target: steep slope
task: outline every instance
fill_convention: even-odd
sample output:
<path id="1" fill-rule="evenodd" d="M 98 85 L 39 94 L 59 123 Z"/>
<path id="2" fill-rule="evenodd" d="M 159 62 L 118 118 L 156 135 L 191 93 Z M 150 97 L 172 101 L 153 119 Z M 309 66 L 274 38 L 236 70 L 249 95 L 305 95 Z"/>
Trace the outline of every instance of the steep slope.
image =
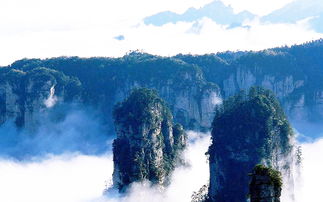
<path id="1" fill-rule="evenodd" d="M 275 97 L 270 91 L 253 87 L 248 94 L 242 92 L 235 96 L 231 97 L 222 104 L 218 109 L 212 125 L 212 144 L 208 150 L 210 165 L 210 179 L 209 196 L 212 201 L 245 201 L 248 193 L 248 184 L 249 180 L 248 175 L 256 165 L 260 163 L 278 170 L 290 177 L 287 180 L 292 187 L 293 180 L 292 171 L 296 163 L 294 155 L 294 146 L 291 142 L 294 136 L 292 131 L 283 111 Z"/>
<path id="2" fill-rule="evenodd" d="M 188 63 L 198 65 L 202 70 L 206 79 L 210 82 L 215 83 L 220 87 L 222 96 L 226 98 L 233 95 L 241 90 L 247 90 L 252 86 L 257 85 L 273 91 L 280 101 L 287 115 L 292 122 L 320 123 L 323 117 L 323 104 L 322 100 L 323 90 L 321 79 L 323 75 L 323 64 L 321 59 L 323 52 L 322 40 L 304 44 L 300 46 L 285 47 L 256 52 L 242 52 L 234 53 L 228 52 L 215 55 L 192 56 L 188 55 L 179 55 L 178 58 Z M 304 132 L 309 131 L 309 127 L 301 131 Z"/>
<path id="3" fill-rule="evenodd" d="M 112 116 L 113 106 L 127 97 L 133 88 L 143 87 L 152 88 L 157 90 L 162 98 L 168 103 L 176 121 L 180 123 L 186 128 L 193 128 L 206 129 L 209 127 L 213 117 L 213 109 L 217 102 L 220 95 L 220 91 L 216 84 L 208 82 L 203 78 L 203 74 L 197 66 L 188 64 L 176 59 L 165 58 L 134 52 L 122 58 L 98 58 L 84 59 L 75 57 L 73 58 L 55 58 L 47 60 L 21 60 L 13 64 L 10 68 L 28 72 L 40 66 L 44 66 L 63 73 L 71 77 L 75 77 L 79 79 L 82 85 L 81 100 L 83 104 L 92 106 L 101 111 L 106 119 L 106 124 L 109 129 L 109 134 L 114 133 Z"/>
<path id="4" fill-rule="evenodd" d="M 262 165 L 257 165 L 253 170 L 252 175 L 251 173 L 252 178 L 249 187 L 250 202 L 280 202 L 280 198 L 282 189 L 282 178 L 280 172 L 270 168 L 268 168 Z"/>
<path id="5" fill-rule="evenodd" d="M 180 123 L 187 129 L 208 130 L 214 115 L 214 107 L 223 99 L 235 94 L 241 90 L 246 90 L 252 86 L 256 85 L 272 90 L 280 101 L 284 110 L 291 121 L 299 124 L 294 126 L 303 133 L 308 133 L 315 137 L 315 131 L 310 131 L 311 126 L 321 126 L 323 118 L 323 85 L 321 81 L 323 74 L 323 46 L 322 39 L 298 46 L 284 47 L 256 52 L 228 52 L 205 55 L 180 55 L 173 57 L 161 57 L 138 52 L 133 52 L 121 58 L 91 58 L 87 59 L 75 57 L 64 57 L 41 60 L 37 59 L 26 59 L 15 62 L 11 66 L 0 68 L 0 77 L 6 81 L 8 71 L 23 73 L 15 73 L 10 77 L 14 82 L 2 82 L 0 89 L 0 107 L 3 111 L 1 123 L 10 119 L 14 113 L 23 118 L 18 121 L 20 125 L 29 125 L 29 119 L 23 119 L 24 111 L 24 99 L 25 80 L 21 76 L 40 67 L 45 67 L 52 70 L 73 80 L 67 87 L 61 88 L 65 91 L 75 92 L 77 98 L 73 98 L 70 93 L 60 93 L 59 85 L 55 86 L 55 94 L 59 102 L 67 102 L 76 100 L 101 112 L 105 118 L 104 123 L 108 129 L 107 134 L 114 134 L 112 113 L 113 107 L 116 103 L 125 99 L 134 88 L 143 87 L 156 89 L 161 97 L 168 103 L 176 122 Z M 35 109 L 41 109 L 42 102 L 37 101 L 40 91 L 35 91 L 35 95 L 29 98 L 32 103 L 34 98 Z M 51 85 L 46 86 L 44 82 L 43 88 L 46 92 L 45 97 L 49 97 Z M 17 96 L 23 100 L 16 102 Z M 17 93 L 11 94 L 12 89 Z"/>
<path id="6" fill-rule="evenodd" d="M 113 146 L 114 165 L 113 180 L 114 187 L 124 192 L 130 183 L 148 180 L 155 184 L 163 185 L 167 184 L 167 180 L 170 173 L 181 160 L 181 151 L 186 147 L 186 138 L 182 126 L 173 124 L 172 116 L 170 111 L 164 102 L 157 96 L 156 92 L 148 89 L 135 89 L 125 101 L 116 106 L 114 113 L 117 137 L 114 141 Z"/>
<path id="7" fill-rule="evenodd" d="M 35 68 L 26 72 L 25 71 L 8 68 L 0 68 L 0 124 L 2 124 L 8 120 L 12 120 L 20 127 L 25 126 L 26 128 L 33 129 L 37 125 L 35 115 L 45 111 L 54 106 L 56 102 L 60 102 L 72 100 L 76 100 L 80 98 L 81 88 L 79 80 L 74 77 L 70 77 L 65 75 L 61 72 L 46 68 Z"/>

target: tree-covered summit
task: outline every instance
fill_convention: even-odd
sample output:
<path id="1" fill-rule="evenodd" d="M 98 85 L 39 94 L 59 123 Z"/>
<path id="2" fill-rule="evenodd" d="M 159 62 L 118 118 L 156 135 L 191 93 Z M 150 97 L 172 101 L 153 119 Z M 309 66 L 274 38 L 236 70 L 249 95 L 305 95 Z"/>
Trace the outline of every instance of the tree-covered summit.
<path id="1" fill-rule="evenodd" d="M 288 149 L 288 141 L 291 136 L 293 136 L 293 132 L 285 114 L 274 94 L 269 90 L 264 89 L 260 87 L 252 87 L 248 92 L 244 91 L 239 92 L 238 94 L 223 101 L 223 104 L 216 107 L 216 114 L 212 124 L 212 130 L 214 135 L 212 135 L 213 141 L 217 142 L 217 144 L 226 144 L 234 142 L 236 138 L 237 141 L 249 138 L 256 135 L 258 139 L 271 139 L 274 135 L 279 135 L 283 143 L 282 147 Z M 268 148 L 262 148 L 257 152 L 261 152 L 264 155 L 269 154 Z"/>
<path id="2" fill-rule="evenodd" d="M 114 164 L 113 183 L 115 188 L 122 192 L 127 190 L 128 186 L 132 183 L 147 180 L 154 184 L 163 186 L 167 185 L 171 171 L 173 171 L 176 165 L 182 162 L 181 153 L 184 149 L 186 145 L 186 135 L 181 125 L 173 123 L 173 118 L 170 111 L 164 101 L 158 95 L 156 91 L 146 88 L 134 89 L 129 97 L 115 107 L 114 114 L 117 138 L 113 141 L 113 156 Z"/>
<path id="3" fill-rule="evenodd" d="M 288 174 L 294 165 L 293 146 L 291 142 L 294 135 L 287 119 L 278 101 L 271 91 L 258 87 L 253 87 L 247 92 L 243 91 L 227 99 L 216 110 L 216 114 L 212 126 L 212 144 L 209 148 L 208 154 L 210 155 L 210 170 L 211 174 L 210 183 L 209 196 L 212 201 L 245 201 L 248 190 L 248 183 L 249 181 L 248 174 L 256 165 L 261 163 L 265 165 L 276 169 Z"/>
<path id="4" fill-rule="evenodd" d="M 145 88 L 139 88 L 133 90 L 129 97 L 122 102 L 118 103 L 115 107 L 113 115 L 116 122 L 125 122 L 135 126 L 143 123 L 149 121 L 152 117 L 151 110 L 158 105 L 161 105 L 161 110 L 162 116 L 168 119 L 172 118 L 171 112 L 165 102 L 158 96 L 157 91 Z"/>

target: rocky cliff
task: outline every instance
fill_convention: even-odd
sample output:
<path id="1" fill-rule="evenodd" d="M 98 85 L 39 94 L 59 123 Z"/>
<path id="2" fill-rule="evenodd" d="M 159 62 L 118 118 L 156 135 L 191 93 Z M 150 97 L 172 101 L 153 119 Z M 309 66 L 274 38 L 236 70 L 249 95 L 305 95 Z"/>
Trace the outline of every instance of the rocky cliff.
<path id="1" fill-rule="evenodd" d="M 122 192 L 125 191 L 129 184 L 146 180 L 159 185 L 166 185 L 171 171 L 175 168 L 176 164 L 181 163 L 181 153 L 186 145 L 186 137 L 182 126 L 178 124 L 174 125 L 172 116 L 170 111 L 163 100 L 158 97 L 155 91 L 147 89 L 135 89 L 125 101 L 117 105 L 114 112 L 115 124 L 117 137 L 113 143 L 113 159 L 114 163 L 113 182 L 114 187 L 118 189 Z"/>
<path id="2" fill-rule="evenodd" d="M 223 105 L 218 108 L 212 126 L 212 144 L 208 150 L 210 165 L 210 178 L 209 197 L 211 201 L 221 201 L 225 202 L 234 201 L 246 201 L 246 197 L 248 193 L 248 173 L 258 164 L 262 164 L 278 170 L 288 177 L 287 182 L 290 186 L 293 186 L 293 176 L 292 172 L 296 165 L 296 155 L 294 155 L 295 146 L 291 143 L 294 136 L 283 111 L 279 103 L 270 91 L 259 88 L 252 88 L 248 93 L 242 92 L 224 101 Z"/>
<path id="3" fill-rule="evenodd" d="M 249 186 L 249 190 L 250 202 L 280 202 L 280 198 L 282 189 L 282 177 L 279 171 L 273 170 L 275 169 L 268 168 L 262 165 L 257 165 L 253 170 L 252 175 L 251 173 L 252 178 Z"/>
<path id="4" fill-rule="evenodd" d="M 181 123 L 186 129 L 209 130 L 214 113 L 214 107 L 224 99 L 242 90 L 247 90 L 251 86 L 257 85 L 272 90 L 278 98 L 283 108 L 290 120 L 322 125 L 323 115 L 323 85 L 321 81 L 323 74 L 321 55 L 323 54 L 323 40 L 297 46 L 278 48 L 256 52 L 228 52 L 205 55 L 179 55 L 172 57 L 161 57 L 138 52 L 133 52 L 120 58 L 91 58 L 87 59 L 75 57 L 64 57 L 41 60 L 37 59 L 26 59 L 18 61 L 7 67 L 2 67 L 0 73 L 2 79 L 0 89 L 0 107 L 3 112 L 1 123 L 7 120 L 15 114 L 18 118 L 19 125 L 33 125 L 30 116 L 44 107 L 42 100 L 48 98 L 54 86 L 56 99 L 61 102 L 66 102 L 68 96 L 72 101 L 71 94 L 64 92 L 69 88 L 71 93 L 77 89 L 77 100 L 86 106 L 90 106 L 102 112 L 105 124 L 108 128 L 108 134 L 114 134 L 112 113 L 114 104 L 125 99 L 135 87 L 143 87 L 156 89 L 161 97 L 168 103 L 176 122 Z M 27 89 L 28 85 L 23 78 L 39 67 L 44 67 L 72 79 L 71 84 L 77 84 L 78 87 L 72 87 L 68 84 L 65 88 L 60 88 L 51 78 L 49 83 L 43 82 L 43 90 L 36 91 L 24 107 L 26 101 L 17 98 L 33 90 Z M 10 70 L 13 82 L 7 82 L 6 76 Z M 34 109 L 29 109 L 33 101 Z M 27 108 L 26 116 L 23 108 Z M 306 132 L 309 127 L 300 132 Z M 30 82 L 35 82 L 31 78 Z"/>
<path id="5" fill-rule="evenodd" d="M 207 130 L 209 127 L 214 115 L 213 110 L 215 105 L 221 100 L 220 90 L 216 84 L 206 81 L 203 77 L 203 73 L 197 66 L 188 64 L 182 61 L 168 58 L 165 58 L 134 52 L 122 58 L 115 59 L 109 58 L 94 58 L 90 59 L 72 58 L 55 58 L 47 60 L 24 60 L 18 61 L 9 67 L 0 68 L 5 72 L 9 70 L 27 72 L 27 73 L 32 71 L 40 66 L 44 66 L 69 77 L 77 79 L 80 92 L 75 93 L 78 101 L 85 105 L 90 106 L 102 112 L 105 123 L 108 129 L 107 134 L 114 134 L 112 113 L 113 107 L 116 103 L 126 99 L 134 88 L 143 87 L 156 89 L 162 98 L 168 103 L 171 110 L 176 121 L 182 124 L 185 128 Z M 69 100 L 66 99 L 66 93 L 62 93 L 55 85 L 55 95 L 61 101 L 69 102 L 73 99 L 69 96 Z M 46 89 L 46 96 L 49 96 L 51 86 L 47 86 L 45 81 L 42 89 Z M 14 88 L 13 83 L 8 86 L 4 86 L 3 91 Z M 35 101 L 35 107 L 41 108 L 42 103 Z M 19 108 L 21 104 L 12 104 Z M 36 95 L 34 99 L 37 100 L 40 95 Z M 1 106 L 7 106 L 9 104 L 4 104 Z M 24 124 L 29 125 L 26 121 Z"/>
<path id="6" fill-rule="evenodd" d="M 281 103 L 283 108 L 290 120 L 315 123 L 321 121 L 323 116 L 321 95 L 322 95 L 323 86 L 320 78 L 323 74 L 322 68 L 323 64 L 320 59 L 323 52 L 323 41 L 320 40 L 298 46 L 278 48 L 255 52 L 239 52 L 235 53 L 229 52 L 200 56 L 180 55 L 176 57 L 188 63 L 198 65 L 202 70 L 207 81 L 215 83 L 220 87 L 223 99 L 233 95 L 241 90 L 247 90 L 252 86 L 261 86 L 274 92 Z"/>
<path id="7" fill-rule="evenodd" d="M 63 102 L 80 96 L 79 86 L 79 82 L 77 79 L 69 77 L 60 72 L 45 68 L 35 68 L 30 71 L 25 72 L 20 70 L 6 68 L 2 68 L 0 72 L 0 124 L 2 124 L 6 121 L 11 120 L 15 122 L 17 126 L 21 127 L 23 126 L 29 129 L 34 129 L 37 125 L 37 115 L 46 111 L 57 103 Z"/>

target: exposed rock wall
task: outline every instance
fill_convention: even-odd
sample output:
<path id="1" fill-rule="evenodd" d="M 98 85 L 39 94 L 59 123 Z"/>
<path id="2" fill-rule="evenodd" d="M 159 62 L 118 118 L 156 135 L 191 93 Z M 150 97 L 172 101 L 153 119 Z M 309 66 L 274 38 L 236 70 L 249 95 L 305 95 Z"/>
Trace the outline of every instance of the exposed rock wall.
<path id="1" fill-rule="evenodd" d="M 0 86 L 0 125 L 9 120 L 14 121 L 18 126 L 22 126 L 32 130 L 37 126 L 37 115 L 38 115 L 48 110 L 48 108 L 53 107 L 57 102 L 62 103 L 68 96 L 77 97 L 79 96 L 80 91 L 74 91 L 75 95 L 70 95 L 69 88 L 78 88 L 71 83 L 71 79 L 63 74 L 56 71 L 44 68 L 38 68 L 28 72 L 28 73 L 16 70 L 10 70 L 1 75 Z"/>
<path id="2" fill-rule="evenodd" d="M 257 165 L 254 169 L 252 173 L 252 178 L 249 186 L 249 190 L 250 202 L 280 202 L 280 198 L 282 189 L 282 179 L 281 174 L 277 171 L 273 169 L 260 165 Z"/>
<path id="3" fill-rule="evenodd" d="M 321 58 L 323 46 L 320 41 L 318 45 L 313 45 L 252 52 L 223 53 L 197 56 L 193 55 L 180 55 L 172 57 L 160 57 L 138 52 L 131 53 L 121 58 L 91 58 L 87 59 L 75 57 L 65 57 L 42 60 L 36 59 L 18 61 L 8 67 L 0 68 L 0 75 L 3 69 L 9 69 L 20 71 L 24 74 L 40 67 L 45 67 L 78 79 L 82 85 L 80 99 L 83 104 L 91 106 L 102 112 L 106 126 L 110 127 L 107 133 L 114 134 L 112 113 L 114 104 L 123 100 L 130 94 L 131 90 L 137 87 L 144 87 L 156 89 L 161 97 L 167 102 L 174 116 L 174 120 L 180 123 L 187 129 L 208 130 L 211 124 L 215 103 L 219 100 L 224 99 L 242 90 L 246 90 L 250 87 L 256 85 L 272 90 L 279 99 L 286 113 L 290 120 L 310 123 L 321 122 L 323 115 L 323 86 L 321 80 L 323 74 Z M 26 89 L 26 84 L 21 83 L 18 75 L 16 81 L 1 89 L 8 88 L 7 92 L 17 89 Z M 20 108 L 25 108 L 20 106 L 15 107 L 0 103 L 2 109 L 7 108 L 8 114 L 3 116 L 3 122 Z M 59 94 L 65 90 L 56 85 L 54 94 Z M 5 99 L 13 99 L 11 103 L 15 103 L 15 99 L 12 95 Z M 26 92 L 18 90 L 20 97 Z M 68 93 L 63 93 L 65 102 Z M 25 105 L 23 100 L 19 105 Z M 19 109 L 20 113 L 24 114 L 24 111 Z"/>
<path id="4" fill-rule="evenodd" d="M 113 100 L 112 105 L 125 99 L 130 94 L 131 90 L 140 87 L 145 87 L 157 90 L 161 98 L 165 100 L 173 114 L 175 121 L 183 125 L 186 129 L 209 130 L 210 125 L 214 116 L 214 108 L 220 102 L 222 98 L 219 87 L 216 84 L 205 81 L 200 71 L 187 67 L 165 78 L 160 77 L 160 78 L 153 77 L 142 80 L 135 80 L 131 77 L 125 79 L 123 83 L 116 88 L 116 93 L 112 98 Z"/>
<path id="5" fill-rule="evenodd" d="M 148 180 L 154 184 L 162 185 L 166 185 L 170 173 L 181 160 L 181 151 L 185 148 L 186 142 L 186 137 L 182 126 L 173 124 L 173 119 L 171 113 L 164 102 L 157 95 L 154 91 L 146 89 L 137 89 L 123 102 L 116 106 L 114 114 L 117 137 L 114 141 L 113 146 L 114 165 L 113 180 L 113 186 L 122 192 L 126 190 L 130 183 Z"/>
<path id="6" fill-rule="evenodd" d="M 254 166 L 261 163 L 267 166 L 272 167 L 280 171 L 288 177 L 287 182 L 293 186 L 293 176 L 292 171 L 296 165 L 296 155 L 294 156 L 295 147 L 292 142 L 294 135 L 284 114 L 278 102 L 270 92 L 259 88 L 252 88 L 248 94 L 242 93 L 225 101 L 223 105 L 219 108 L 216 116 L 213 122 L 212 135 L 212 144 L 209 149 L 210 169 L 210 181 L 209 196 L 212 201 L 221 201 L 225 202 L 234 201 L 245 201 L 248 193 L 248 181 L 249 183 L 248 173 L 252 170 Z"/>
<path id="7" fill-rule="evenodd" d="M 309 118 L 309 112 L 312 108 L 304 100 L 314 100 L 313 106 L 320 106 L 322 102 L 320 101 L 319 96 L 314 98 L 314 95 L 320 95 L 320 91 L 313 94 L 309 94 L 304 91 L 305 78 L 296 78 L 292 75 L 281 75 L 283 76 L 272 75 L 257 71 L 257 68 L 253 71 L 245 68 L 236 68 L 234 73 L 230 74 L 227 78 L 222 81 L 223 83 L 221 84 L 224 97 L 228 97 L 233 95 L 241 90 L 248 90 L 252 86 L 261 86 L 272 91 L 277 97 L 281 102 L 288 116 L 295 120 L 304 120 L 304 118 Z"/>

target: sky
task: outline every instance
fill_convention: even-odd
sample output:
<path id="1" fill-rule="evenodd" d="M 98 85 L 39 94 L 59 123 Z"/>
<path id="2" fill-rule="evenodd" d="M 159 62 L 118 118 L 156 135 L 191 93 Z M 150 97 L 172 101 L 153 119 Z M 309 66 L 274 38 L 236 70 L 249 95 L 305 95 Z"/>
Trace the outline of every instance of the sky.
<path id="1" fill-rule="evenodd" d="M 304 20 L 290 24 L 272 24 L 260 22 L 258 18 L 282 7 L 293 0 L 223 0 L 224 4 L 233 8 L 234 12 L 248 10 L 259 17 L 244 23 L 244 27 L 237 27 L 229 30 L 227 25 L 220 25 L 206 17 L 195 22 L 179 22 L 175 24 L 170 23 L 160 27 L 144 24 L 142 19 L 164 11 L 170 11 L 178 13 L 183 13 L 189 8 L 193 7 L 199 9 L 213 0 L 109 0 L 55 0 L 0 0 L 0 65 L 7 65 L 19 59 L 26 58 L 43 58 L 63 56 L 78 56 L 83 57 L 100 56 L 119 57 L 130 51 L 137 50 L 159 55 L 168 56 L 184 53 L 200 54 L 231 50 L 259 50 L 276 46 L 297 44 L 322 37 L 322 34 L 313 31 Z"/>

